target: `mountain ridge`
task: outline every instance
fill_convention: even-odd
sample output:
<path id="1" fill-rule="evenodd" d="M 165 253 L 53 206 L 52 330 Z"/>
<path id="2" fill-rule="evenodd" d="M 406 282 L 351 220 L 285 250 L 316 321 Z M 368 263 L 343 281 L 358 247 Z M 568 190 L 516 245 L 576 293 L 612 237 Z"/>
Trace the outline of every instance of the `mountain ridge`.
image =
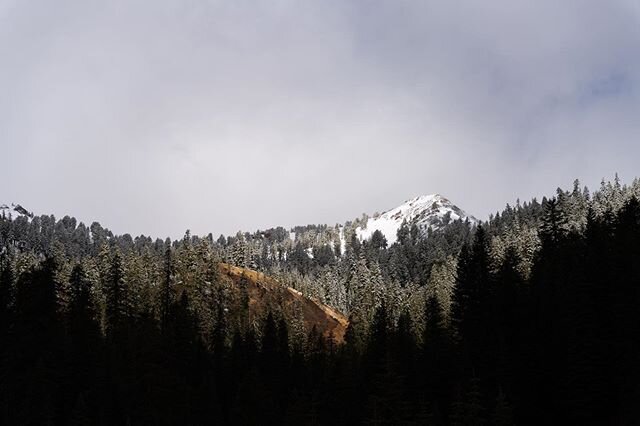
<path id="1" fill-rule="evenodd" d="M 415 224 L 421 232 L 423 236 L 427 234 L 428 229 L 437 230 L 456 220 L 469 220 L 473 225 L 480 221 L 471 215 L 470 215 L 439 193 L 420 195 L 408 199 L 401 204 L 382 213 L 376 213 L 370 216 L 365 214 L 362 218 L 356 219 L 356 227 L 352 228 L 360 241 L 369 240 L 376 230 L 380 231 L 386 239 L 389 246 L 397 241 L 397 232 L 405 221 L 410 226 Z M 0 206 L 0 214 L 10 215 L 15 217 L 24 216 L 28 220 L 33 219 L 35 215 L 20 204 L 16 203 L 7 204 L 3 202 Z M 345 240 L 344 231 L 352 221 L 347 221 L 337 225 L 340 233 L 340 251 L 344 254 Z M 296 230 L 312 224 L 302 226 L 288 226 L 283 228 L 289 230 L 291 240 L 296 240 Z"/>

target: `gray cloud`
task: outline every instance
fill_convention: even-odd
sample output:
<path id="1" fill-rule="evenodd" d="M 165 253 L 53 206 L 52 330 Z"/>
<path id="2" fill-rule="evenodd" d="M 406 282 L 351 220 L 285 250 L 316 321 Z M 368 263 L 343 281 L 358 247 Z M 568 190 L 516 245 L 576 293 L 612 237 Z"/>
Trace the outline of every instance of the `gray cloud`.
<path id="1" fill-rule="evenodd" d="M 570 185 L 575 177 L 592 186 L 617 171 L 623 179 L 633 179 L 640 154 L 640 95 L 637 87 L 640 74 L 640 8 L 634 0 L 590 1 L 385 1 L 170 1 L 57 2 L 0 0 L 0 143 L 4 159 L 0 172 L 2 200 L 20 202 L 39 213 L 72 214 L 84 221 L 98 220 L 115 231 L 177 237 L 188 227 L 195 233 L 228 233 L 280 225 L 341 222 L 365 212 L 387 209 L 417 194 L 439 192 L 481 218 L 512 200 L 551 193 L 557 185 Z"/>

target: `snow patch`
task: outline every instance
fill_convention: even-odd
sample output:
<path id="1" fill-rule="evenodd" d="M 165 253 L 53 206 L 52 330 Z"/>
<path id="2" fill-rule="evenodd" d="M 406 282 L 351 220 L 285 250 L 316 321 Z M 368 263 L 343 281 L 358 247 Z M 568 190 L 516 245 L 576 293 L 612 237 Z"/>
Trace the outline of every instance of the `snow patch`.
<path id="1" fill-rule="evenodd" d="M 344 233 L 344 228 L 345 227 L 341 226 L 339 231 L 340 247 L 340 256 L 342 256 L 346 254 L 346 241 Z"/>
<path id="2" fill-rule="evenodd" d="M 310 259 L 314 259 L 313 248 L 311 247 L 309 248 L 304 249 L 305 252 Z"/>
<path id="3" fill-rule="evenodd" d="M 25 216 L 29 219 L 32 219 L 35 215 L 31 212 L 30 212 L 20 204 L 11 203 L 11 205 L 5 204 L 0 204 L 0 215 L 4 214 L 7 217 L 11 216 L 13 218 L 20 216 Z"/>

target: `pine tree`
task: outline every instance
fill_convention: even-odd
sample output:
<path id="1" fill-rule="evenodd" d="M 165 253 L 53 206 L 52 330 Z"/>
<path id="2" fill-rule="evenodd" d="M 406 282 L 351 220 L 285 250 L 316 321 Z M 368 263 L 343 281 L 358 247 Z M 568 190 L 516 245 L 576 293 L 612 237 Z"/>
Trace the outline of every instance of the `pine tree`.
<path id="1" fill-rule="evenodd" d="M 552 198 L 545 203 L 543 207 L 544 211 L 543 219 L 540 229 L 542 243 L 548 246 L 556 245 L 566 234 L 568 221 L 567 220 L 566 215 L 559 206 L 556 198 Z"/>
<path id="2" fill-rule="evenodd" d="M 427 298 L 425 305 L 425 315 L 424 313 L 425 323 L 423 341 L 423 345 L 426 347 L 430 346 L 432 343 L 439 344 L 444 337 L 444 321 L 442 308 L 436 297 L 432 295 Z"/>
<path id="3" fill-rule="evenodd" d="M 428 298 L 434 297 L 439 305 L 442 309 L 442 313 L 445 327 L 449 325 L 453 293 L 456 281 L 457 269 L 456 259 L 452 256 L 447 256 L 444 261 L 438 262 L 433 265 L 427 285 L 426 291 Z"/>
<path id="4" fill-rule="evenodd" d="M 445 407 L 448 402 L 448 381 L 451 377 L 451 358 L 449 352 L 448 332 L 444 326 L 445 322 L 443 316 L 442 309 L 435 296 L 429 296 L 426 301 L 424 308 L 425 323 L 422 340 L 423 340 L 419 369 L 422 375 L 420 388 L 424 391 L 426 400 L 432 408 Z"/>
<path id="5" fill-rule="evenodd" d="M 236 266 L 243 267 L 247 267 L 249 260 L 247 257 L 248 245 L 243 234 L 239 232 L 237 233 L 236 238 L 231 247 L 230 259 L 231 263 Z"/>
<path id="6" fill-rule="evenodd" d="M 486 235 L 482 226 L 478 226 L 471 248 L 464 246 L 460 254 L 457 272 L 457 277 L 453 295 L 452 312 L 452 323 L 459 337 L 467 340 L 470 345 L 479 346 L 489 330 L 486 329 L 486 312 L 483 308 L 488 308 L 488 300 L 491 293 L 491 279 L 489 271 L 489 260 L 487 250 Z"/>
<path id="7" fill-rule="evenodd" d="M 389 333 L 390 323 L 388 311 L 386 305 L 384 303 L 376 309 L 369 335 L 369 342 L 368 346 L 370 355 L 376 359 L 381 359 L 387 351 L 389 342 Z"/>
<path id="8" fill-rule="evenodd" d="M 124 278 L 124 268 L 122 256 L 119 249 L 116 248 L 112 256 L 108 273 L 106 285 L 106 310 L 105 314 L 106 324 L 106 333 L 108 338 L 115 341 L 119 340 L 124 337 L 124 334 L 127 327 L 128 299 L 128 290 Z"/>
<path id="9" fill-rule="evenodd" d="M 9 356 L 11 349 L 10 333 L 14 320 L 13 312 L 14 292 L 14 281 L 12 265 L 3 254 L 0 258 L 0 382 L 5 383 L 5 386 L 0 386 L 0 423 L 9 424 L 8 414 L 10 406 L 10 393 L 9 389 L 10 383 L 7 379 L 10 377 L 10 369 Z"/>
<path id="10" fill-rule="evenodd" d="M 494 317 L 492 321 L 498 327 L 497 332 L 505 334 L 500 337 L 506 339 L 511 339 L 512 335 L 516 332 L 513 328 L 516 323 L 516 317 L 518 306 L 518 293 L 524 290 L 524 280 L 519 271 L 518 267 L 520 260 L 514 248 L 510 247 L 506 251 L 503 262 L 495 280 L 495 292 L 492 298 L 494 302 L 492 307 Z"/>
<path id="11" fill-rule="evenodd" d="M 492 420 L 492 425 L 499 426 L 508 426 L 513 425 L 513 416 L 511 407 L 509 403 L 506 398 L 505 394 L 500 390 L 497 398 Z"/>
<path id="12" fill-rule="evenodd" d="M 452 416 L 452 425 L 459 426 L 480 426 L 486 424 L 485 419 L 485 409 L 482 403 L 482 397 L 480 381 L 477 377 L 473 377 L 468 384 L 466 393 L 454 404 Z"/>
<path id="13" fill-rule="evenodd" d="M 59 364 L 62 337 L 61 326 L 58 316 L 56 302 L 56 290 L 54 275 L 57 267 L 53 258 L 47 258 L 39 266 L 21 274 L 16 285 L 15 314 L 15 337 L 12 350 L 16 354 L 9 382 L 15 384 L 13 397 L 16 404 L 11 408 L 16 415 L 14 423 L 31 424 L 53 424 L 55 410 L 53 400 L 58 384 L 55 380 L 56 375 L 64 371 Z"/>
<path id="14" fill-rule="evenodd" d="M 71 298 L 70 302 L 69 317 L 70 332 L 76 339 L 88 343 L 90 339 L 93 344 L 97 343 L 100 333 L 98 321 L 98 315 L 92 293 L 92 284 L 83 267 L 81 264 L 76 264 L 71 272 L 70 282 Z"/>
<path id="15" fill-rule="evenodd" d="M 171 307 L 174 301 L 173 292 L 173 285 L 172 281 L 173 273 L 172 254 L 170 245 L 166 245 L 164 261 L 164 274 L 160 294 L 160 316 L 161 330 L 165 333 L 169 326 L 170 314 Z"/>
<path id="16" fill-rule="evenodd" d="M 14 298 L 14 275 L 11 263 L 5 254 L 0 257 L 0 346 L 5 346 L 5 340 L 8 335 L 10 325 L 13 319 L 12 314 Z"/>
<path id="17" fill-rule="evenodd" d="M 98 315 L 93 298 L 92 283 L 81 264 L 76 264 L 72 271 L 69 283 L 70 290 L 69 327 L 69 348 L 70 354 L 67 367 L 69 372 L 70 382 L 68 397 L 70 401 L 74 399 L 76 404 L 71 415 L 71 422 L 80 422 L 80 417 L 91 418 L 91 413 L 86 405 L 85 396 L 95 392 L 99 387 L 99 372 L 101 365 L 102 338 L 98 319 Z"/>

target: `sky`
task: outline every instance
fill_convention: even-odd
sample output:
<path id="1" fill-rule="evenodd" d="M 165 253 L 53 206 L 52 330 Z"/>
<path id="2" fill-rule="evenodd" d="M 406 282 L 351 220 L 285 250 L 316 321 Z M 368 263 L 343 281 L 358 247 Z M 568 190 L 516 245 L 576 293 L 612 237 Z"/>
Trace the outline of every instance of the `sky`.
<path id="1" fill-rule="evenodd" d="M 637 0 L 490 0 L 431 1 L 377 0 L 80 1 L 0 0 L 0 202 L 18 202 L 37 214 L 71 215 L 88 224 L 95 220 L 119 234 L 181 237 L 186 229 L 201 235 L 318 223 L 338 224 L 366 213 L 387 210 L 419 194 L 440 193 L 480 219 L 512 202 L 553 194 L 558 185 L 569 189 L 576 178 L 594 188 L 617 172 L 626 183 L 640 174 L 640 4 Z"/>

